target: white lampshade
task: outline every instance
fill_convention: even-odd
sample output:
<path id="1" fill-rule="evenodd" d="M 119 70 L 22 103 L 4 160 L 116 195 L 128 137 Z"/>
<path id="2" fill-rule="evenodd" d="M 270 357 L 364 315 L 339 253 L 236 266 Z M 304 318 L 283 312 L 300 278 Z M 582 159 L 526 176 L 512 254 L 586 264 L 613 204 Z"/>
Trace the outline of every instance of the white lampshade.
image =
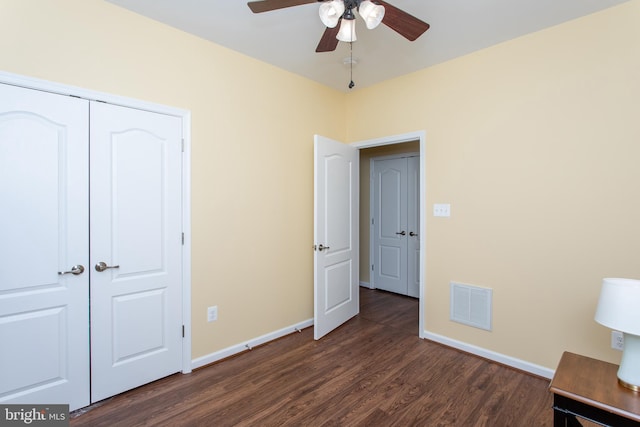
<path id="1" fill-rule="evenodd" d="M 612 329 L 636 335 L 640 335 L 640 280 L 616 278 L 604 278 L 595 316 L 595 320 L 599 323 Z"/>
<path id="2" fill-rule="evenodd" d="M 595 316 L 597 322 L 609 328 L 623 332 L 624 344 L 623 354 L 617 376 L 620 384 L 635 391 L 640 391 L 640 280 L 615 278 L 604 278 Z"/>
<path id="3" fill-rule="evenodd" d="M 358 10 L 360 15 L 363 19 L 368 29 L 372 29 L 378 26 L 381 22 L 383 18 L 385 13 L 385 8 L 381 5 L 377 5 L 368 0 L 365 0 L 361 2 Z"/>
<path id="4" fill-rule="evenodd" d="M 341 25 L 338 33 L 336 37 L 339 41 L 348 42 L 353 42 L 357 40 L 355 32 L 355 20 L 351 19 L 342 19 Z"/>
<path id="5" fill-rule="evenodd" d="M 328 2 L 324 2 L 320 5 L 319 12 L 320 18 L 324 25 L 330 28 L 334 28 L 337 24 L 340 18 L 343 14 L 345 10 L 344 2 L 341 0 L 333 0 Z"/>

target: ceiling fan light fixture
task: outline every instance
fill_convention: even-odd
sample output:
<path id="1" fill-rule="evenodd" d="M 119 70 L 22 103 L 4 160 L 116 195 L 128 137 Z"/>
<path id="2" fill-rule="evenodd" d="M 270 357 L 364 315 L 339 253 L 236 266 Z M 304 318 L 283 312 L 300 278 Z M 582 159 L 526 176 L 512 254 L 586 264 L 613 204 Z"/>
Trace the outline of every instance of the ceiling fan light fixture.
<path id="1" fill-rule="evenodd" d="M 336 37 L 339 41 L 348 42 L 355 42 L 357 39 L 355 31 L 355 20 L 351 19 L 342 19 L 340 28 L 338 33 Z"/>
<path id="2" fill-rule="evenodd" d="M 368 29 L 373 29 L 377 27 L 381 22 L 384 17 L 385 11 L 384 7 L 381 5 L 377 5 L 372 2 L 368 0 L 365 0 L 361 2 L 358 10 L 360 15 L 365 22 Z"/>
<path id="3" fill-rule="evenodd" d="M 328 2 L 323 2 L 320 6 L 319 10 L 319 14 L 320 18 L 324 25 L 330 28 L 334 28 L 337 24 L 346 9 L 342 0 L 333 0 Z"/>

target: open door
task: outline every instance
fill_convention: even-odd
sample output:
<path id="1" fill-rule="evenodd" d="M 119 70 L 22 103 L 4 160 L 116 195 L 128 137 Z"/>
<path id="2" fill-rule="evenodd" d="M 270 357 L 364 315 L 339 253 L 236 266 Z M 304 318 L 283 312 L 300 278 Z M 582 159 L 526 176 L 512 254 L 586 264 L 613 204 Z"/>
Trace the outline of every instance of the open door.
<path id="1" fill-rule="evenodd" d="M 316 135 L 314 139 L 314 330 L 314 339 L 319 339 L 354 316 L 359 313 L 358 229 L 359 207 L 359 152 L 356 148 Z"/>

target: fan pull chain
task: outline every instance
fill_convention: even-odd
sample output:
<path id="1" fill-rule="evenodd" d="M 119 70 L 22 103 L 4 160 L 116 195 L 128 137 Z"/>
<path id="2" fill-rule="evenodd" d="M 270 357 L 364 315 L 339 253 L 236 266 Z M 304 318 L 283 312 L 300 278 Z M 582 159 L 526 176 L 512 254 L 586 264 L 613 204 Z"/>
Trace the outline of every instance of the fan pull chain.
<path id="1" fill-rule="evenodd" d="M 353 42 L 350 42 L 350 82 L 348 86 L 350 90 L 351 89 L 355 86 L 355 83 L 353 81 Z"/>

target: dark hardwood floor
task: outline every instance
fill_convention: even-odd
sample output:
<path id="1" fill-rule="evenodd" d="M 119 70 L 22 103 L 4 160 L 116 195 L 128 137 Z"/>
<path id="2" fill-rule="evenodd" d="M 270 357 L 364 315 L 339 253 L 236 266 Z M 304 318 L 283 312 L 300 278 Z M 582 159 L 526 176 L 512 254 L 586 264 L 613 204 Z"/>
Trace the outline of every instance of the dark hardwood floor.
<path id="1" fill-rule="evenodd" d="M 177 374 L 114 397 L 72 414 L 71 426 L 330 426 L 552 426 L 551 396 L 548 390 L 548 380 L 535 377 L 429 341 L 418 339 L 418 300 L 381 291 L 361 289 L 361 313 L 319 341 L 314 341 L 312 327 L 186 375 Z"/>

